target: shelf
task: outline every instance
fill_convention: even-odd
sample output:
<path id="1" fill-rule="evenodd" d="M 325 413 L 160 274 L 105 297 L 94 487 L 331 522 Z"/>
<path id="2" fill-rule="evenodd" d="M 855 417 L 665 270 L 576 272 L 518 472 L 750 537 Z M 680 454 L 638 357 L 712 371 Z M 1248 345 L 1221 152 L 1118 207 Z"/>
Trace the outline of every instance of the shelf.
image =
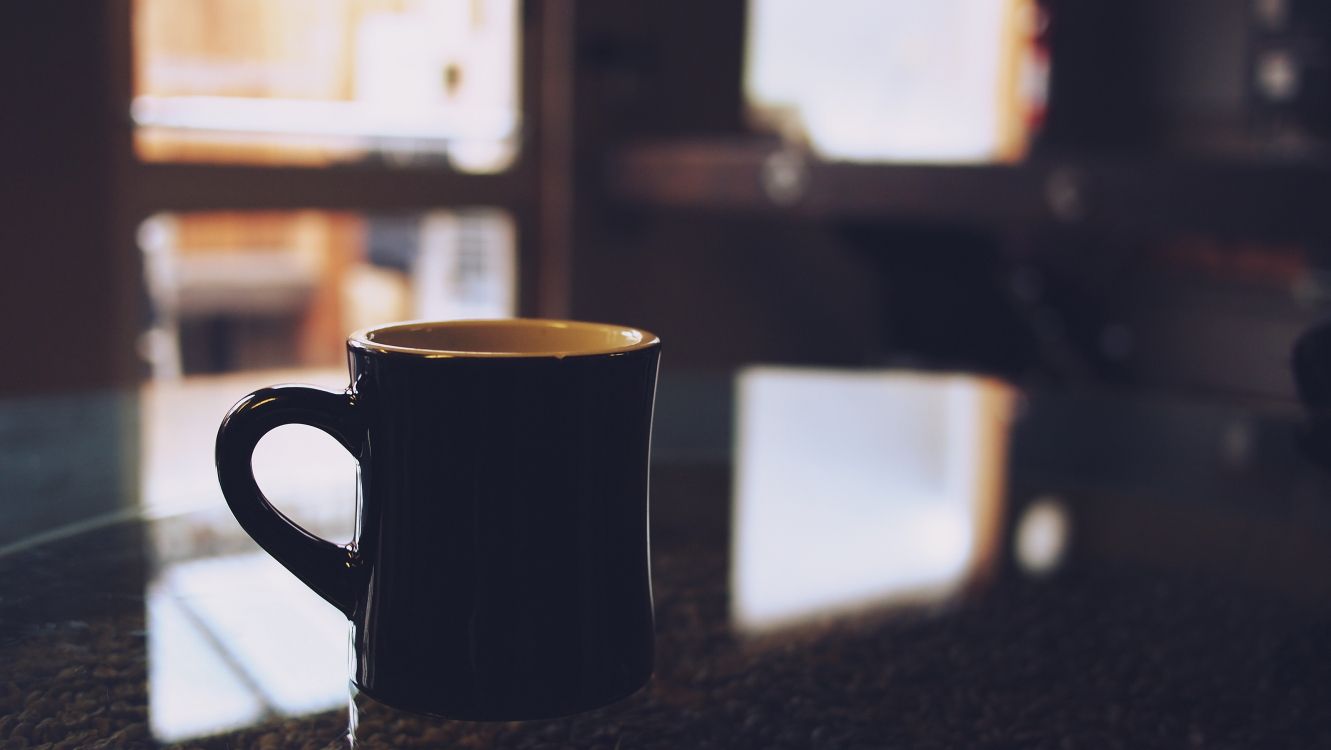
<path id="1" fill-rule="evenodd" d="M 464 107 L 442 103 L 417 107 L 387 106 L 380 102 L 223 96 L 138 96 L 131 104 L 131 116 L 136 126 L 172 130 L 236 135 L 243 134 L 335 139 L 360 148 L 378 144 L 412 153 L 420 150 L 446 152 L 450 143 L 471 141 L 501 143 L 519 136 L 517 112 L 503 108 Z"/>
<path id="2" fill-rule="evenodd" d="M 889 221 L 1008 227 L 1042 224 L 1121 231 L 1201 231 L 1276 239 L 1318 239 L 1331 237 L 1331 165 L 1318 161 L 1301 162 L 1246 158 L 1122 157 L 1041 158 L 1014 165 L 869 164 L 822 162 L 768 142 L 737 140 L 692 140 L 632 144 L 612 154 L 608 178 L 611 194 L 627 205 L 693 211 L 785 215 L 825 221 Z"/>
<path id="3" fill-rule="evenodd" d="M 519 167 L 497 174 L 464 174 L 444 168 L 399 168 L 383 165 L 357 165 L 318 167 L 279 167 L 191 164 L 134 163 L 130 168 L 134 207 L 141 216 L 158 211 L 207 210 L 277 210 L 311 208 L 334 210 L 407 210 L 462 206 L 497 206 L 511 208 L 521 205 L 528 193 Z"/>

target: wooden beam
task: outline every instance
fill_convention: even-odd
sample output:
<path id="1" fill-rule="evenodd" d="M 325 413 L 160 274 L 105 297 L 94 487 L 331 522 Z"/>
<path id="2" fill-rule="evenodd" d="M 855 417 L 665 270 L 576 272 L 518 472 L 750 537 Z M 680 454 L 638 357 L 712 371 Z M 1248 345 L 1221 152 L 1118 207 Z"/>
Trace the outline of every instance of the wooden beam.
<path id="1" fill-rule="evenodd" d="M 327 210 L 398 211 L 475 206 L 517 207 L 528 199 L 519 170 L 490 175 L 463 174 L 444 169 L 395 168 L 386 166 L 284 167 L 222 165 L 137 163 L 132 167 L 129 179 L 134 211 L 141 216 L 159 211 L 323 209 Z"/>

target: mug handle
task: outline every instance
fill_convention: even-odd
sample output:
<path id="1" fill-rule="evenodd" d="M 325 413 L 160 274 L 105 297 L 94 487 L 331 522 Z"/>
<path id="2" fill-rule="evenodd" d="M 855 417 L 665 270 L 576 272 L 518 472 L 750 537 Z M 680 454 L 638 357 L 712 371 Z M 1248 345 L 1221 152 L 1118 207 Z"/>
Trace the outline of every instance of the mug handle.
<path id="1" fill-rule="evenodd" d="M 365 429 L 352 392 L 337 393 L 300 385 L 280 385 L 254 391 L 235 404 L 221 423 L 216 442 L 216 464 L 222 493 L 241 527 L 276 560 L 350 619 L 365 585 L 359 558 L 351 546 L 340 546 L 311 534 L 276 509 L 264 495 L 253 476 L 252 457 L 258 441 L 271 430 L 284 424 L 305 424 L 326 432 L 360 461 L 365 441 Z"/>

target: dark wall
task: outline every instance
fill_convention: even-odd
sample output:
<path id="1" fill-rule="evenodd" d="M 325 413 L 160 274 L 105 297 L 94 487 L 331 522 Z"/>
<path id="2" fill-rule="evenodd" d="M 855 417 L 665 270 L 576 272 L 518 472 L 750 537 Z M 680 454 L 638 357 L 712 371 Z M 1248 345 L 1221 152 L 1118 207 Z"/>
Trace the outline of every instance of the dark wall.
<path id="1" fill-rule="evenodd" d="M 741 90 L 745 9 L 743 0 L 639 4 L 594 0 L 577 4 L 575 93 L 576 181 L 572 294 L 574 317 L 615 321 L 644 326 L 664 337 L 667 370 L 703 369 L 721 371 L 754 361 L 858 363 L 876 348 L 876 283 L 869 271 L 869 258 L 838 241 L 829 229 L 799 222 L 692 212 L 671 212 L 623 205 L 606 192 L 607 161 L 621 145 L 653 139 L 736 136 L 745 132 Z"/>
<path id="2" fill-rule="evenodd" d="M 0 325 L 4 326 L 0 369 L 0 547 L 67 524 L 119 513 L 136 501 L 138 490 L 138 413 L 134 345 L 138 308 L 137 264 L 116 189 L 117 160 L 127 158 L 127 103 L 113 94 L 126 80 L 113 52 L 129 23 L 125 4 L 114 0 L 0 4 Z"/>
<path id="3" fill-rule="evenodd" d="M 133 282 L 136 265 L 127 243 L 116 243 L 114 174 L 118 144 L 128 137 L 125 103 L 111 101 L 115 76 L 122 74 L 113 63 L 113 18 L 121 3 L 61 0 L 36 3 L 6 3 L 0 13 L 0 118 L 0 260 L 0 314 L 6 326 L 4 366 L 0 368 L 0 394 L 103 388 L 130 383 L 133 375 L 132 339 L 137 308 Z"/>

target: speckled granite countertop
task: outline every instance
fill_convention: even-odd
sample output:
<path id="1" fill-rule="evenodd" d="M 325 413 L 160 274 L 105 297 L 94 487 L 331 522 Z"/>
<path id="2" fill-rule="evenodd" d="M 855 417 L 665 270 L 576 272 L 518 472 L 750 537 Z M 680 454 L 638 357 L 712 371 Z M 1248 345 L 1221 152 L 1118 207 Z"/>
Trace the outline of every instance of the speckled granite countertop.
<path id="1" fill-rule="evenodd" d="M 757 636 L 740 635 L 728 621 L 728 515 L 724 474 L 674 477 L 659 472 L 655 481 L 654 577 L 658 638 L 658 669 L 650 685 L 626 701 L 588 714 L 550 722 L 490 724 L 416 721 L 403 715 L 366 730 L 367 746 L 489 748 L 820 748 L 1331 747 L 1331 602 L 1320 595 L 1295 596 L 1218 573 L 1111 563 L 1080 566 L 1052 579 L 1030 580 L 1007 572 L 944 606 L 872 611 Z M 0 748 L 156 747 L 154 734 L 151 641 L 144 595 L 161 566 L 146 545 L 158 532 L 152 524 L 125 522 L 0 558 Z M 296 717 L 264 713 L 248 725 L 173 743 L 180 748 L 320 748 L 340 746 L 347 710 L 334 708 Z M 226 546 L 201 534 L 199 555 Z"/>

